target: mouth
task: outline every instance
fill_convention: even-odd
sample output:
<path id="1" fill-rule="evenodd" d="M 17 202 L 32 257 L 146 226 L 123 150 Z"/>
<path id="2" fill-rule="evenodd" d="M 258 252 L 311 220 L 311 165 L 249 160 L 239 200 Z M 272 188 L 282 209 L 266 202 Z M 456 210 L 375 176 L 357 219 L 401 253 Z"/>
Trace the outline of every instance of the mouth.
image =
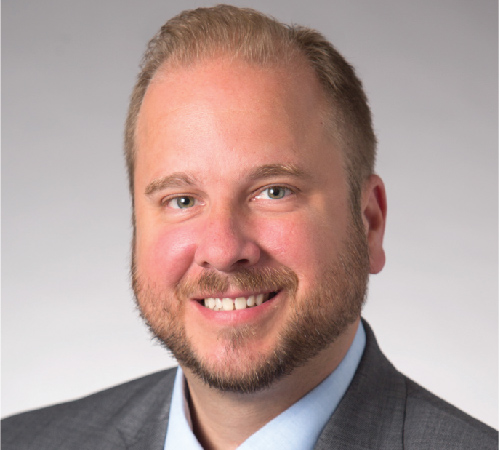
<path id="1" fill-rule="evenodd" d="M 247 309 L 259 306 L 278 295 L 279 291 L 275 291 L 273 292 L 263 293 L 252 295 L 245 297 L 238 297 L 234 298 L 228 297 L 211 297 L 198 300 L 199 303 L 209 309 L 216 311 L 229 311 Z"/>

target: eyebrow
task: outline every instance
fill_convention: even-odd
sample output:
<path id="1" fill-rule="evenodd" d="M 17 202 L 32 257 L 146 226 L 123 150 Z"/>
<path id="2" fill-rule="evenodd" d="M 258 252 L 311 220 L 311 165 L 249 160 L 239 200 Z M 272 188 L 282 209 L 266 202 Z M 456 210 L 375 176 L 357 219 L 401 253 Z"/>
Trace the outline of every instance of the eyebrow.
<path id="1" fill-rule="evenodd" d="M 176 172 L 162 178 L 153 180 L 152 182 L 148 184 L 145 190 L 145 195 L 150 196 L 156 192 L 169 188 L 176 187 L 180 187 L 193 186 L 195 183 L 194 179 L 185 173 L 181 172 Z"/>
<path id="2" fill-rule="evenodd" d="M 251 172 L 249 176 L 250 180 L 255 180 L 269 178 L 277 176 L 291 176 L 299 178 L 309 178 L 311 176 L 297 166 L 293 164 L 267 164 L 258 167 Z"/>

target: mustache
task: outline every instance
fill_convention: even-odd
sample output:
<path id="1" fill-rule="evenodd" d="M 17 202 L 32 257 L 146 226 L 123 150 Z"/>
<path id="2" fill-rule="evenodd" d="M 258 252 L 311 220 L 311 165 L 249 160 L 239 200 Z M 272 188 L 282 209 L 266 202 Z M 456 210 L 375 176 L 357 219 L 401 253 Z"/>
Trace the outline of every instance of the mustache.
<path id="1" fill-rule="evenodd" d="M 229 274 L 222 274 L 212 270 L 202 273 L 196 280 L 181 280 L 176 288 L 176 293 L 178 298 L 185 298 L 202 295 L 206 297 L 212 295 L 219 294 L 233 288 L 250 291 L 272 291 L 285 290 L 295 293 L 298 285 L 298 278 L 294 271 L 285 266 L 277 268 L 261 268 L 239 269 Z"/>

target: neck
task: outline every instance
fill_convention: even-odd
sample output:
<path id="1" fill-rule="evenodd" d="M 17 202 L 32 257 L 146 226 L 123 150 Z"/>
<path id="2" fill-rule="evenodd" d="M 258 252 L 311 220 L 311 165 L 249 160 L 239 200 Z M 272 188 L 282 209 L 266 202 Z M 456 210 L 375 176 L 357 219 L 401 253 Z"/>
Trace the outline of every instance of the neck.
<path id="1" fill-rule="evenodd" d="M 266 389 L 250 394 L 244 394 L 229 392 L 223 392 L 210 387 L 188 369 L 183 367 L 190 394 L 190 400 L 189 404 L 194 433 L 205 450 L 224 450 L 235 449 L 248 438 L 267 423 L 287 409 L 319 384 L 335 370 L 345 356 L 353 341 L 359 323 L 359 319 L 347 328 L 341 336 L 304 365 L 295 369 L 291 374 L 280 379 Z"/>

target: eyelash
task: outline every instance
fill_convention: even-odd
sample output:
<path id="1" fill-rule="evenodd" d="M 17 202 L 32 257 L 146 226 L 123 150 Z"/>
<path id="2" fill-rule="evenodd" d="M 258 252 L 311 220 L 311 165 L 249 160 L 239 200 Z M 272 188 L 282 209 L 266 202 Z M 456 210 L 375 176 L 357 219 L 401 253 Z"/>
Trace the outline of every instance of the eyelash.
<path id="1" fill-rule="evenodd" d="M 270 185 L 272 186 L 267 186 L 262 189 L 258 192 L 259 193 L 252 198 L 257 198 L 267 191 L 269 191 L 272 189 L 278 189 L 286 191 L 281 197 L 277 198 L 268 197 L 266 200 L 280 200 L 291 195 L 295 193 L 295 190 L 287 186 L 281 185 Z"/>
<path id="2" fill-rule="evenodd" d="M 179 195 L 172 197 L 168 197 L 162 200 L 162 202 L 161 202 L 163 206 L 170 207 L 174 209 L 182 210 L 189 209 L 194 206 L 196 205 L 196 204 L 199 200 L 195 197 L 191 195 Z M 180 207 L 178 203 L 177 202 L 177 206 L 171 206 L 172 202 L 181 200 L 182 199 L 189 199 L 193 201 L 195 203 L 191 206 L 185 207 L 184 208 Z"/>

